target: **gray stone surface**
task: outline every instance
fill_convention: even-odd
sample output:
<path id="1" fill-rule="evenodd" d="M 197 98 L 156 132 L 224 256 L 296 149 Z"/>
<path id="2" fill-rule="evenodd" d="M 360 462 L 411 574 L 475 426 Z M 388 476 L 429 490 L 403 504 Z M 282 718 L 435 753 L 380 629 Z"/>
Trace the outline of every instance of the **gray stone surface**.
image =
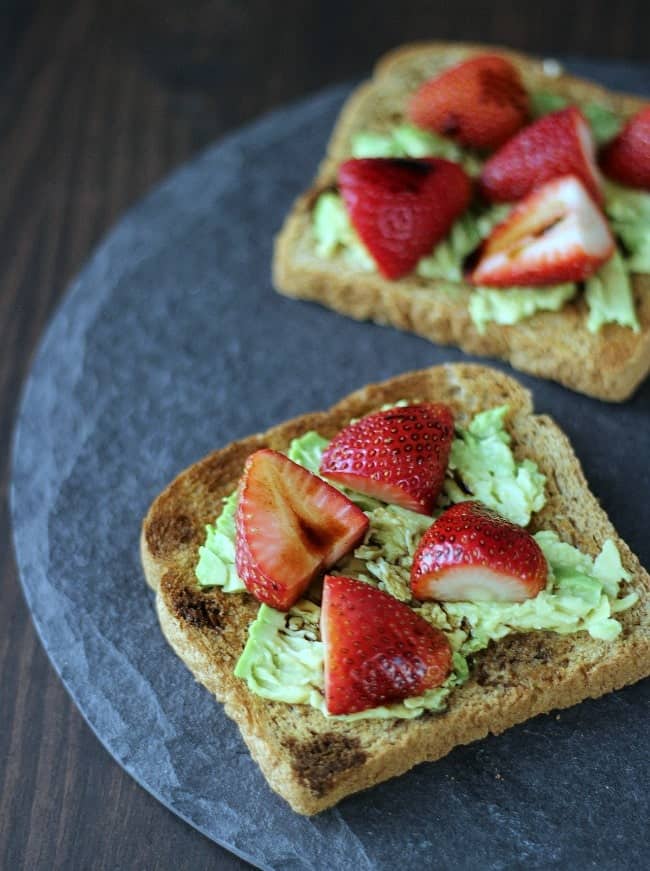
<path id="1" fill-rule="evenodd" d="M 366 382 L 464 355 L 391 329 L 349 321 L 315 305 L 291 301 L 272 293 L 269 272 L 272 237 L 290 203 L 314 172 L 346 89 L 335 89 L 269 117 L 221 142 L 168 180 L 126 216 L 97 252 L 67 295 L 44 338 L 24 394 L 15 440 L 12 504 L 17 555 L 27 600 L 47 652 L 73 698 L 107 749 L 147 790 L 207 835 L 264 868 L 283 869 L 502 868 L 645 867 L 648 817 L 650 681 L 554 716 L 540 717 L 497 738 L 490 738 L 361 795 L 312 820 L 298 817 L 269 789 L 223 710 L 191 677 L 162 638 L 138 562 L 139 521 L 153 496 L 182 468 L 210 450 L 299 413 L 324 407 Z M 595 492 L 632 548 L 648 563 L 650 381 L 621 408 L 581 397 L 552 384 L 521 377 L 534 392 L 537 410 L 550 412 L 571 437 Z M 581 68 L 613 85 L 650 93 L 650 69 L 589 65 Z"/>

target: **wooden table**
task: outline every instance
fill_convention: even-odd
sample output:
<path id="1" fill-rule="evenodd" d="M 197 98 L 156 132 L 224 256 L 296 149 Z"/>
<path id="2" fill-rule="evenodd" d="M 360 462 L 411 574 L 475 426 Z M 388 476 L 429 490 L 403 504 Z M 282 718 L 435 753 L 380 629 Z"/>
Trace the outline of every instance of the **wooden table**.
<path id="1" fill-rule="evenodd" d="M 145 0 L 105 2 L 98 0 L 3 0 L 0 9 L 0 382 L 0 489 L 6 494 L 11 427 L 21 385 L 38 339 L 57 301 L 98 240 L 123 211 L 172 168 L 229 129 L 277 105 L 332 83 L 367 74 L 376 55 L 400 42 L 430 37 L 500 42 L 543 54 L 579 54 L 647 60 L 650 7 L 646 0 L 582 0 L 571 5 L 559 0 L 535 4 L 501 2 L 375 3 L 329 3 Z M 0 499 L 0 867 L 8 869 L 232 869 L 249 867 L 177 819 L 134 783 L 109 757 L 73 706 L 41 650 L 20 592 L 12 553 L 6 499 Z"/>

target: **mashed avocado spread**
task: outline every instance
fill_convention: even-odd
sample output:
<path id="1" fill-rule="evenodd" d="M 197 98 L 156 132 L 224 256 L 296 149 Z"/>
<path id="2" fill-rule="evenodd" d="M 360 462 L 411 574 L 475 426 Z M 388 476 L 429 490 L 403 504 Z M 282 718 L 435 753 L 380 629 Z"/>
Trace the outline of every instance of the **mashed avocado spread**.
<path id="1" fill-rule="evenodd" d="M 491 322 L 502 325 L 512 325 L 531 316 L 540 311 L 559 311 L 570 300 L 576 296 L 578 286 L 572 282 L 543 288 L 521 287 L 511 287 L 506 290 L 484 287 L 477 288 L 472 292 L 469 302 L 469 314 L 479 333 L 484 333 L 487 325 Z"/>
<path id="2" fill-rule="evenodd" d="M 615 233 L 621 239 L 626 255 L 626 266 L 629 272 L 650 273 L 650 193 L 640 190 L 625 187 L 606 180 L 604 188 L 605 210 Z"/>
<path id="3" fill-rule="evenodd" d="M 605 323 L 615 323 L 638 330 L 629 273 L 650 273 L 650 194 L 616 185 L 605 181 L 606 213 L 623 249 L 585 284 L 585 299 L 588 309 L 587 328 L 596 333 Z M 447 237 L 438 244 L 431 253 L 420 260 L 415 271 L 419 277 L 439 281 L 438 290 L 454 295 L 463 279 L 464 261 L 505 217 L 510 209 L 508 205 L 474 206 L 454 223 Z M 543 311 L 558 311 L 578 293 L 578 287 L 574 282 L 548 287 L 477 288 L 472 290 L 468 304 L 470 317 L 480 333 L 484 333 L 489 323 L 512 325 Z M 461 163 L 471 177 L 480 175 L 482 161 L 478 155 L 461 148 L 450 139 L 407 124 L 399 124 L 387 130 L 358 132 L 351 138 L 352 157 L 440 157 Z M 312 227 L 317 254 L 325 259 L 341 255 L 350 268 L 368 272 L 375 271 L 374 261 L 354 231 L 340 194 L 328 190 L 317 199 L 312 216 Z M 587 101 L 581 107 L 590 125 L 596 142 L 599 146 L 616 136 L 622 125 L 621 119 L 605 105 Z M 532 92 L 531 99 L 534 118 L 565 107 L 569 101 L 561 95 L 548 92 Z"/>
<path id="4" fill-rule="evenodd" d="M 482 166 L 482 161 L 478 155 L 461 148 L 450 139 L 408 124 L 401 124 L 386 132 L 360 131 L 352 139 L 352 157 L 357 158 L 380 157 L 412 158 L 435 157 L 447 159 L 461 164 L 470 176 L 479 176 Z"/>
<path id="5" fill-rule="evenodd" d="M 617 251 L 600 269 L 600 270 L 585 281 L 585 297 L 589 310 L 587 325 L 588 331 L 596 333 L 605 323 L 615 323 L 632 328 L 635 333 L 641 329 L 635 310 L 630 278 L 621 254 Z"/>
<path id="6" fill-rule="evenodd" d="M 400 703 L 349 715 L 346 719 L 387 717 L 414 718 L 426 711 L 443 711 L 453 688 L 469 679 L 467 657 L 512 632 L 547 630 L 564 634 L 586 630 L 592 637 L 611 641 L 622 629 L 614 615 L 636 602 L 636 593 L 620 597 L 620 582 L 629 579 L 613 541 L 606 540 L 599 555 L 594 559 L 559 539 L 554 531 L 544 530 L 534 535 L 546 557 L 550 569 L 547 587 L 536 597 L 521 603 L 420 603 L 414 610 L 447 634 L 453 651 L 453 671 L 442 686 Z M 545 505 L 545 478 L 532 460 L 515 460 L 505 425 L 507 405 L 476 414 L 466 428 L 457 427 L 440 506 L 474 497 L 520 525 L 527 525 L 533 513 Z M 248 642 L 234 672 L 253 692 L 266 698 L 297 704 L 309 704 L 327 715 L 323 693 L 323 650 L 319 628 L 320 608 L 303 599 L 285 614 L 262 604 L 255 621 L 250 625 Z M 369 515 L 370 525 L 364 542 L 340 563 L 333 573 L 354 577 L 374 585 L 402 601 L 411 602 L 409 579 L 413 556 L 419 540 L 433 519 L 348 490 L 344 492 Z M 223 510 L 215 524 L 206 527 L 206 541 L 199 551 L 196 575 L 200 586 L 217 586 L 230 593 L 245 590 L 235 570 L 235 519 L 237 491 L 225 499 Z M 317 475 L 321 457 L 329 441 L 312 430 L 291 442 L 287 455 Z"/>

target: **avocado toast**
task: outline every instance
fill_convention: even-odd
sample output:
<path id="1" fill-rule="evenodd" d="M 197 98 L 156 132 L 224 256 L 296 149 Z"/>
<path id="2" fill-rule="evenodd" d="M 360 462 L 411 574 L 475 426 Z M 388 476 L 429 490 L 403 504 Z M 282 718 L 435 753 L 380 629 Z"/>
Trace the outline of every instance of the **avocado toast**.
<path id="1" fill-rule="evenodd" d="M 147 581 L 155 590 L 158 613 L 165 636 L 194 674 L 225 706 L 272 787 L 300 813 L 317 813 L 349 794 L 396 775 L 423 761 L 439 758 L 455 746 L 503 730 L 534 715 L 604 693 L 650 674 L 649 577 L 619 537 L 587 486 L 579 464 L 565 436 L 548 417 L 533 415 L 530 396 L 515 380 L 495 371 L 471 365 L 447 365 L 400 376 L 353 393 L 327 412 L 306 415 L 217 451 L 184 472 L 155 500 L 142 526 L 142 558 Z M 551 534 L 589 559 L 587 576 L 604 552 L 614 547 L 621 560 L 609 615 L 591 613 L 591 631 L 584 621 L 566 634 L 559 632 L 556 618 L 551 629 L 500 633 L 483 621 L 486 634 L 464 658 L 468 666 L 448 693 L 408 716 L 338 718 L 308 703 L 273 700 L 260 694 L 251 664 L 257 652 L 249 644 L 251 628 L 269 608 L 232 582 L 236 574 L 229 565 L 210 581 L 200 569 L 200 549 L 209 544 L 204 527 L 218 523 L 224 497 L 231 500 L 249 458 L 262 448 L 285 453 L 299 441 L 306 465 L 313 463 L 314 443 L 304 438 L 310 432 L 329 442 L 354 420 L 396 403 L 444 403 L 454 414 L 457 443 L 451 454 L 452 462 L 465 463 L 461 455 L 471 441 L 472 422 L 487 412 L 501 453 L 512 466 L 493 479 L 519 482 L 513 493 L 529 495 L 516 508 L 518 522 L 537 534 Z M 318 643 L 317 634 L 304 641 L 305 623 L 291 625 L 292 646 Z M 307 622 L 321 604 L 318 583 L 306 592 Z M 461 501 L 452 469 L 445 485 L 450 502 Z M 475 473 L 472 496 L 489 500 Z M 344 561 L 329 570 L 352 574 L 355 566 Z M 433 518 L 418 514 L 424 525 L 414 538 L 420 537 Z M 288 683 L 282 671 L 271 692 Z M 514 504 L 511 496 L 499 505 L 504 511 Z M 360 555 L 369 567 L 373 559 L 364 550 Z M 378 583 L 384 591 L 393 574 Z M 400 585 L 387 592 L 398 598 Z"/>
<path id="2" fill-rule="evenodd" d="M 596 144 L 600 149 L 615 137 L 623 124 L 646 105 L 639 98 L 611 92 L 593 83 L 562 74 L 557 64 L 539 61 L 505 49 L 470 44 L 424 43 L 399 48 L 379 61 L 372 79 L 353 92 L 343 109 L 314 183 L 296 202 L 276 241 L 273 272 L 276 289 L 286 295 L 319 302 L 353 318 L 395 326 L 445 345 L 457 345 L 468 353 L 500 357 L 523 371 L 554 380 L 583 393 L 611 401 L 625 400 L 650 370 L 650 194 L 606 178 L 594 167 L 584 170 L 587 184 L 592 173 L 603 191 L 605 215 L 600 269 L 587 274 L 577 269 L 541 276 L 520 271 L 524 279 L 489 287 L 495 273 L 474 270 L 477 253 L 509 214 L 506 201 L 485 202 L 485 190 L 496 187 L 497 171 L 485 176 L 485 170 L 510 142 L 497 151 L 470 149 L 452 137 L 433 135 L 413 124 L 409 103 L 427 81 L 464 62 L 487 55 L 507 60 L 520 76 L 529 100 L 526 132 L 536 119 L 575 108 L 589 121 Z M 341 170 L 370 159 L 431 160 L 461 165 L 477 191 L 467 206 L 457 185 L 448 214 L 461 213 L 413 269 L 396 277 L 387 277 L 373 260 L 373 251 L 358 240 L 359 221 L 350 228 L 350 211 L 341 202 Z M 517 162 L 510 154 L 507 169 L 514 178 Z M 509 199 L 521 203 L 522 192 L 515 189 Z M 535 152 L 535 146 L 524 140 L 524 153 Z M 616 248 L 609 247 L 604 236 L 611 232 Z M 570 281 L 551 276 L 572 276 Z"/>

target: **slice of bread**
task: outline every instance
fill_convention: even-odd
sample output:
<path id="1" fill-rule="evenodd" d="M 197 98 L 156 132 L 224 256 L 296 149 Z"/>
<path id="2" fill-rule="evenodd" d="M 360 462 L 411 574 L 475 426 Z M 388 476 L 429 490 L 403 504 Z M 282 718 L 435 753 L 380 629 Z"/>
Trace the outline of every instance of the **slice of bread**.
<path id="1" fill-rule="evenodd" d="M 181 473 L 153 503 L 142 525 L 141 551 L 146 580 L 155 591 L 159 621 L 169 642 L 198 680 L 223 703 L 270 784 L 298 812 L 313 815 L 348 795 L 404 772 L 421 761 L 438 759 L 456 746 L 505 729 L 537 714 L 598 696 L 650 674 L 650 578 L 613 527 L 590 490 L 567 438 L 549 417 L 533 414 L 530 394 L 515 380 L 497 371 L 470 364 L 454 364 L 409 373 L 356 391 L 326 412 L 307 414 L 218 450 Z M 363 720 L 351 722 L 329 719 L 312 707 L 271 702 L 257 696 L 232 674 L 259 606 L 249 594 L 199 588 L 194 572 L 206 524 L 213 522 L 221 509 L 221 498 L 234 490 L 248 455 L 262 446 L 285 451 L 291 440 L 312 428 L 330 438 L 351 420 L 402 398 L 449 403 L 461 425 L 479 411 L 507 403 L 510 409 L 507 423 L 517 458 L 533 458 L 547 478 L 547 506 L 533 518 L 531 529 L 547 528 L 583 551 L 595 556 L 606 538 L 614 539 L 640 598 L 635 606 L 619 615 L 624 630 L 614 642 L 597 641 L 584 632 L 565 637 L 544 631 L 510 636 L 476 655 L 470 681 L 452 694 L 448 711 L 411 720 Z"/>
<path id="2" fill-rule="evenodd" d="M 568 75 L 550 76 L 542 62 L 508 50 L 490 46 L 433 42 L 403 46 L 379 60 L 373 79 L 359 87 L 346 102 L 311 190 L 297 200 L 276 241 L 273 269 L 275 288 L 285 295 L 315 301 L 357 319 L 391 325 L 444 345 L 456 345 L 468 353 L 502 358 L 519 370 L 557 381 L 575 390 L 612 402 L 626 399 L 650 371 L 650 275 L 633 276 L 634 296 L 641 329 L 637 334 L 628 328 L 608 323 L 596 335 L 586 329 L 587 309 L 581 294 L 558 312 L 541 312 L 510 327 L 491 323 L 482 335 L 469 317 L 468 303 L 472 287 L 459 283 L 452 292 L 441 290 L 443 283 L 412 274 L 393 282 L 377 273 L 354 269 L 341 253 L 327 260 L 316 254 L 312 231 L 312 209 L 319 193 L 336 183 L 337 166 L 351 155 L 351 139 L 358 130 L 384 130 L 404 120 L 406 98 L 424 81 L 446 67 L 474 54 L 495 51 L 509 58 L 517 66 L 528 89 L 554 91 L 572 100 L 597 102 L 626 118 L 645 104 L 638 98 L 609 91 L 597 85 Z"/>

